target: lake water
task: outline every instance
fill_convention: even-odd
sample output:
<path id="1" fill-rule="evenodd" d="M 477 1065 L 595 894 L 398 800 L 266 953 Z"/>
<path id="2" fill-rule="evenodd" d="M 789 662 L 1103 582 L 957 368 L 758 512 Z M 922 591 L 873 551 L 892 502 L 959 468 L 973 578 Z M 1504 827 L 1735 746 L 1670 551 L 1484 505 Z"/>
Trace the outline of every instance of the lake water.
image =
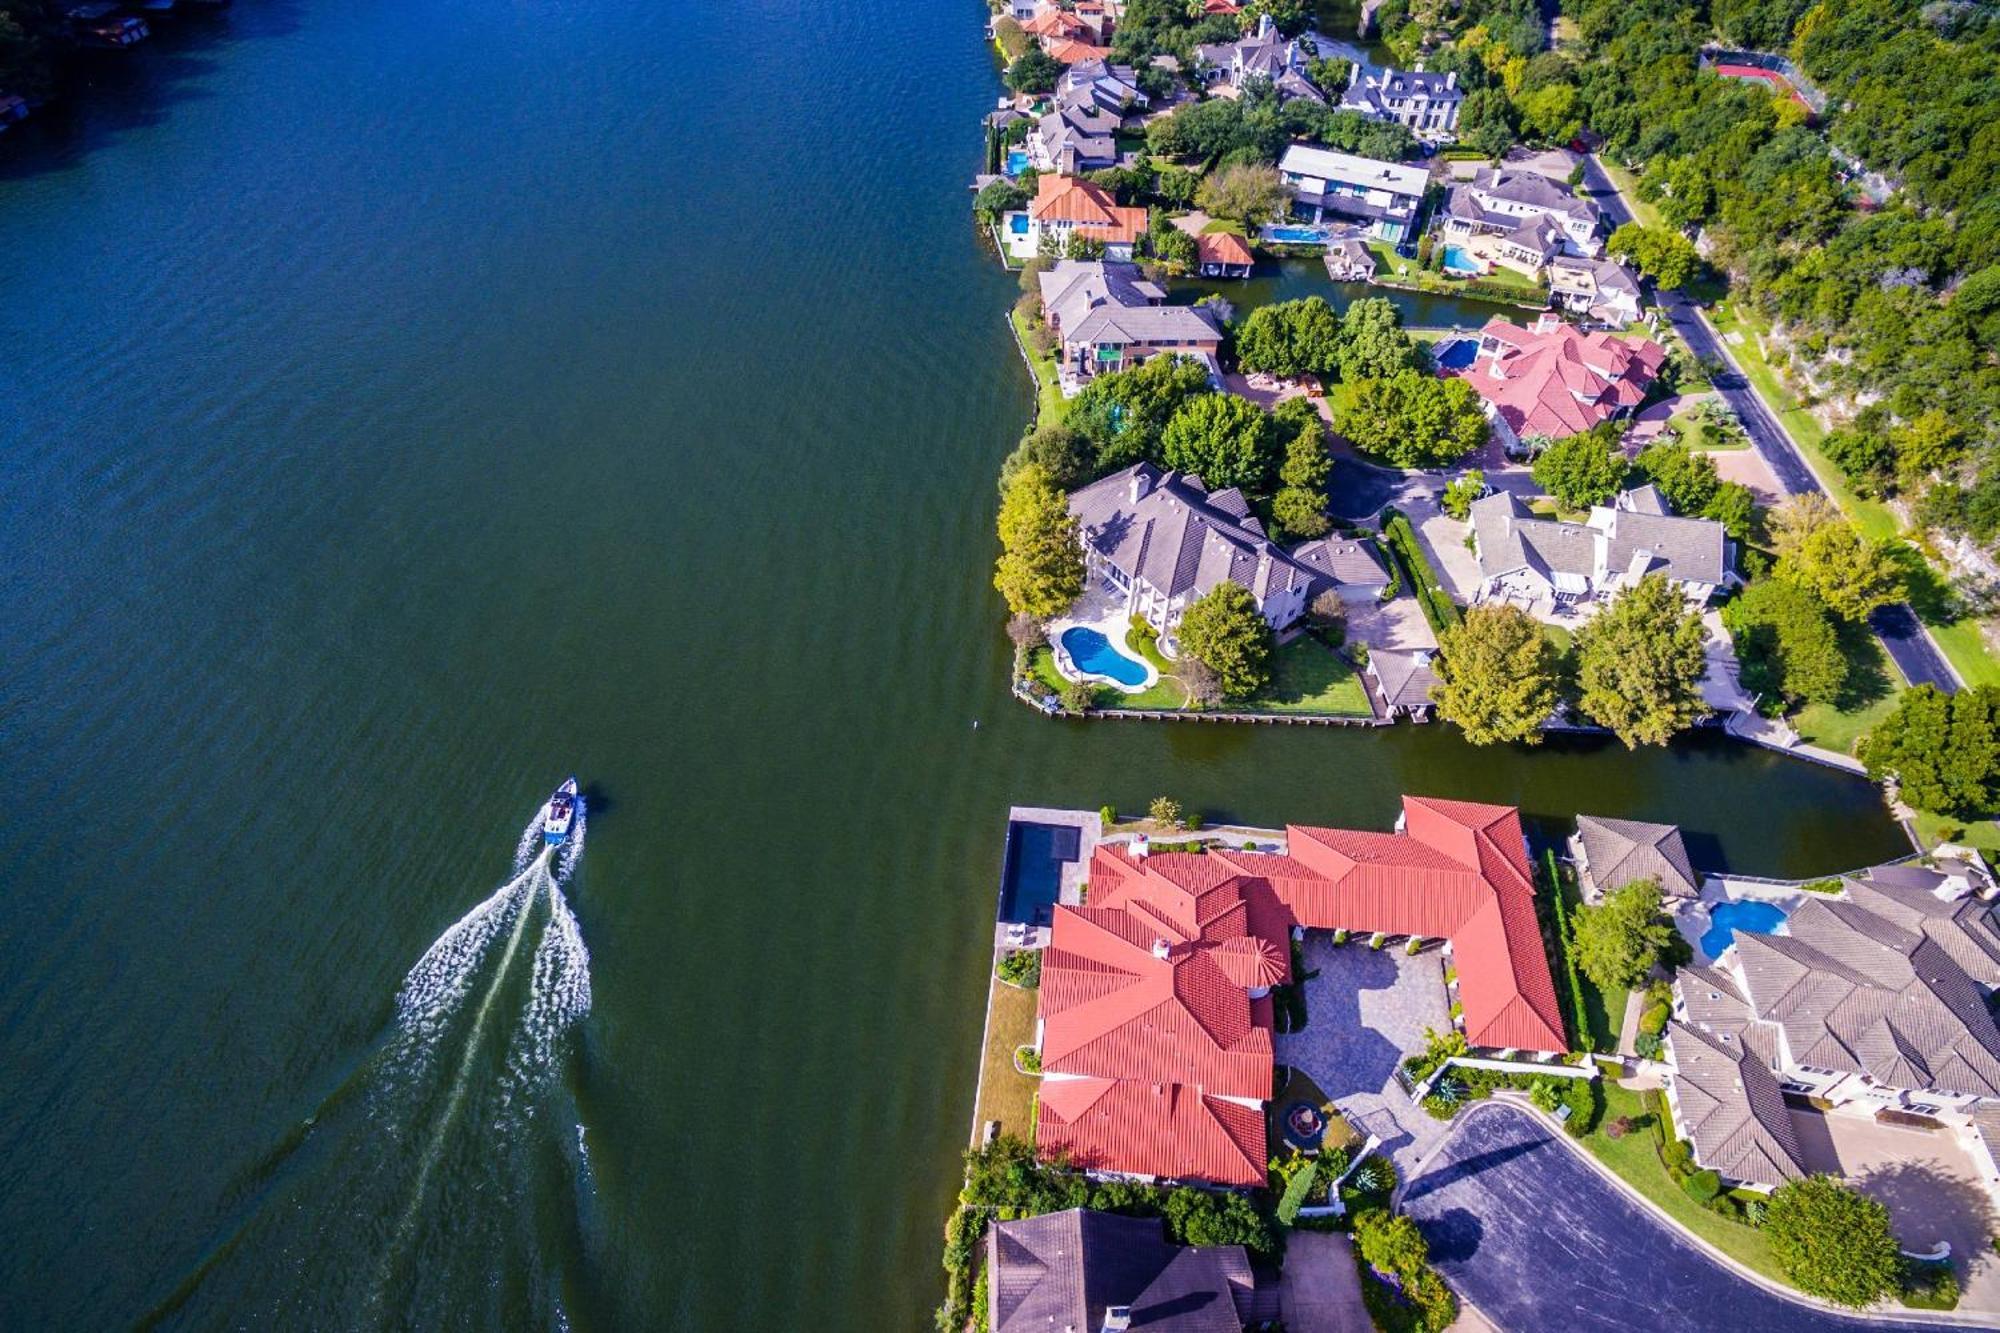
<path id="1" fill-rule="evenodd" d="M 162 36 L 0 144 L 0 433 L 9 453 L 0 481 L 0 744 L 11 786 L 0 833 L 1 1325 L 223 1327 L 928 1328 L 941 1227 L 967 1130 L 1008 804 L 1138 808 L 1164 792 L 1213 818 L 1388 825 L 1402 790 L 1685 822 L 1698 856 L 1763 874 L 1832 872 L 1901 850 L 1876 794 L 1861 782 L 1715 739 L 1635 755 L 1603 742 L 1472 752 L 1442 727 L 1368 731 L 1052 722 L 1011 700 L 991 564 L 995 471 L 1030 409 L 1030 386 L 1002 319 L 1015 291 L 966 215 L 981 115 L 998 88 L 977 5 L 493 5 L 246 0 L 212 22 L 161 16 Z M 578 978 L 539 880 L 467 920 L 465 967 L 437 957 L 397 1002 L 416 960 L 508 879 L 517 834 L 567 772 L 592 794 L 588 850 L 564 892 L 588 949 L 589 1015 L 564 1030 Z"/>

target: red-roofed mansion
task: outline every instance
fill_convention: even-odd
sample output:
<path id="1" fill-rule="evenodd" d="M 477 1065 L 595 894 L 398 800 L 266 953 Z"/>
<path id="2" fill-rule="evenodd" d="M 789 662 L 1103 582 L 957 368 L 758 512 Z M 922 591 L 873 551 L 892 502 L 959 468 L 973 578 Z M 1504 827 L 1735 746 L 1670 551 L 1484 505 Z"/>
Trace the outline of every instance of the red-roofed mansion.
<path id="1" fill-rule="evenodd" d="M 1475 1048 L 1538 1053 L 1566 1051 L 1563 1022 L 1536 918 L 1534 889 L 1521 822 L 1514 808 L 1407 796 L 1394 834 L 1289 825 L 1283 853 L 1213 848 L 1204 853 L 1146 853 L 1145 844 L 1099 842 L 1089 859 L 1087 901 L 1056 906 L 1041 972 L 1038 1036 L 1043 1077 L 1037 1124 L 1038 1149 L 1093 1171 L 1248 1186 L 1266 1179 L 1265 1104 L 1273 1089 L 1273 987 L 1290 979 L 1294 930 L 1344 930 L 1443 939 L 1455 965 L 1465 1034 Z"/>
<path id="2" fill-rule="evenodd" d="M 1530 330 L 1496 317 L 1480 330 L 1478 350 L 1471 366 L 1441 373 L 1465 378 L 1485 401 L 1494 432 L 1510 455 L 1533 451 L 1536 446 L 1590 430 L 1602 422 L 1629 414 L 1640 405 L 1665 362 L 1665 349 L 1646 338 L 1617 336 L 1602 332 L 1582 333 L 1553 314 L 1546 314 Z"/>

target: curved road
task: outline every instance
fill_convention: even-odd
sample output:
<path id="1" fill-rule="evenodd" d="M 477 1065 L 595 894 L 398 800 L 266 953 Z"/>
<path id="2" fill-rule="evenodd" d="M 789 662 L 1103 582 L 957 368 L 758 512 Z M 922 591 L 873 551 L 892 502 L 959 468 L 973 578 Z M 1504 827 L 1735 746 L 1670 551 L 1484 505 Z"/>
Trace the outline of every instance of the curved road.
<path id="1" fill-rule="evenodd" d="M 1924 1333 L 1969 1327 L 1964 1323 L 1844 1316 L 1780 1297 L 1719 1264 L 1692 1241 L 1635 1202 L 1529 1113 L 1498 1101 L 1477 1104 L 1404 1189 L 1400 1206 L 1417 1221 L 1431 1245 L 1433 1262 L 1454 1288 L 1504 1331 L 1559 1328 L 1577 1333 L 1691 1333 L 1733 1328 L 1769 1333 Z"/>
<path id="2" fill-rule="evenodd" d="M 1788 494 L 1820 492 L 1824 489 L 1778 420 L 1747 380 L 1731 353 L 1696 307 L 1678 292 L 1655 293 L 1670 322 L 1697 357 L 1724 365 L 1726 372 L 1714 378 L 1714 388 L 1736 414 L 1758 454 L 1769 465 L 1782 490 Z M 1910 607 L 1901 603 L 1878 609 L 1869 622 L 1902 673 L 1911 684 L 1931 684 L 1948 693 L 1958 688 L 1958 678 Z M 1634 219 L 1629 206 L 1592 154 L 1584 158 L 1586 187 L 1614 228 Z"/>

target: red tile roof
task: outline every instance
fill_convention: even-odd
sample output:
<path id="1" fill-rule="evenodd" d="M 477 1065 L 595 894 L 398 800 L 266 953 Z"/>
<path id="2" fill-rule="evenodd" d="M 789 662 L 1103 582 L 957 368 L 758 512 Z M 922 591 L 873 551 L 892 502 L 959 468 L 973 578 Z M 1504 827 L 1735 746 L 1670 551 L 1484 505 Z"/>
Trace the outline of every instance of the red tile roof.
<path id="1" fill-rule="evenodd" d="M 1090 29 L 1072 13 L 1052 8 L 1034 16 L 1021 24 L 1023 32 L 1038 37 L 1073 37 L 1085 35 Z"/>
<path id="2" fill-rule="evenodd" d="M 1110 194 L 1093 183 L 1074 177 L 1045 173 L 1037 178 L 1037 195 L 1027 206 L 1030 217 L 1037 220 L 1072 222 L 1094 239 L 1113 242 L 1134 241 L 1146 231 L 1147 215 L 1144 207 L 1118 207 Z"/>
<path id="3" fill-rule="evenodd" d="M 1086 1169 L 1204 1180 L 1226 1185 L 1253 1186 L 1265 1184 L 1265 1117 L 1258 1107 L 1214 1097 L 1188 1085 L 1091 1078 L 1045 1078 L 1041 1088 L 1037 1126 L 1037 1149 L 1049 1156 L 1066 1156 L 1073 1165 Z"/>
<path id="4" fill-rule="evenodd" d="M 1095 45 L 1086 40 L 1056 37 L 1044 40 L 1044 48 L 1047 54 L 1063 64 L 1073 64 L 1108 58 L 1111 53 L 1111 48 Z"/>
<path id="5" fill-rule="evenodd" d="M 1249 265 L 1253 263 L 1253 256 L 1249 246 L 1243 238 L 1228 232 L 1203 233 L 1197 237 L 1198 259 L 1203 264 Z"/>
<path id="6" fill-rule="evenodd" d="M 1600 331 L 1582 335 L 1571 325 L 1551 321 L 1532 330 L 1495 318 L 1482 331 L 1482 338 L 1502 344 L 1494 355 L 1479 355 L 1469 368 L 1445 372 L 1463 377 L 1489 402 L 1519 437 L 1538 436 L 1560 438 L 1586 431 L 1623 409 L 1638 405 L 1665 362 L 1665 349 L 1647 339 L 1618 337 Z"/>

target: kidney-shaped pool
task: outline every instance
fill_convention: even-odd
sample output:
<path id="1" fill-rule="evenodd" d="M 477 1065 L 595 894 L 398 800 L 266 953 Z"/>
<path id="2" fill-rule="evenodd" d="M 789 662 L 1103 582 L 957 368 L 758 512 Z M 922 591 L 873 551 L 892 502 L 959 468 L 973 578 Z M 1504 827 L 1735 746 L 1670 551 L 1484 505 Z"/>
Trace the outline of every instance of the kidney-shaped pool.
<path id="1" fill-rule="evenodd" d="M 1150 675 L 1148 665 L 1124 653 L 1099 630 L 1086 626 L 1071 626 L 1060 634 L 1060 643 L 1079 671 L 1108 679 L 1128 689 L 1135 690 L 1145 685 Z"/>

